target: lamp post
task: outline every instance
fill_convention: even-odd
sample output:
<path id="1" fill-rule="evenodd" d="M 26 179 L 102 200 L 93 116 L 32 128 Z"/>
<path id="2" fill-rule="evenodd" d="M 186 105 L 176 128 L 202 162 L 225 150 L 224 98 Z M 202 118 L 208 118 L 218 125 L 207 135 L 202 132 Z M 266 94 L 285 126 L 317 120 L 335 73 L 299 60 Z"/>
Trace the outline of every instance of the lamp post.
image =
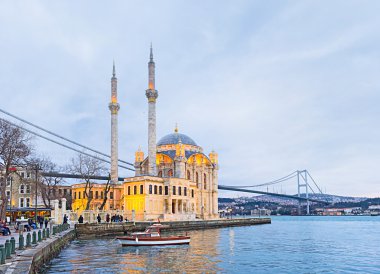
<path id="1" fill-rule="evenodd" d="M 10 182 L 10 207 L 9 205 L 10 211 L 10 220 L 9 224 L 13 223 L 12 222 L 13 213 L 12 212 L 12 205 L 13 189 L 13 178 L 14 177 L 10 176 L 12 173 L 16 173 L 17 169 L 18 168 L 14 167 L 15 166 L 9 168 L 10 174 L 9 173 Z M 9 178 L 5 179 L 8 180 L 8 179 Z"/>
<path id="2" fill-rule="evenodd" d="M 35 166 L 35 224 L 37 225 L 38 221 L 37 223 L 37 199 L 38 191 L 37 193 L 38 183 L 38 171 L 39 167 L 37 163 Z"/>

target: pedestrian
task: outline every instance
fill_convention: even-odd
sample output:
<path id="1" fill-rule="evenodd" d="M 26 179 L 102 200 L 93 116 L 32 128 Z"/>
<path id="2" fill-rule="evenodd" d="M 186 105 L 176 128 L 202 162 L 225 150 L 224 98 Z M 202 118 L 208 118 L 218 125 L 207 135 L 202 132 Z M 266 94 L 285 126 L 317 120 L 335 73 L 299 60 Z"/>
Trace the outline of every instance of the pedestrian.
<path id="1" fill-rule="evenodd" d="M 38 220 L 40 225 L 40 229 L 44 228 L 43 227 L 43 222 L 44 224 L 43 217 L 39 216 L 38 215 Z"/>
<path id="2" fill-rule="evenodd" d="M 63 219 L 63 224 L 66 224 L 68 220 L 68 219 L 65 213 Z"/>
<path id="3" fill-rule="evenodd" d="M 109 223 L 110 221 L 110 215 L 108 213 L 106 216 L 106 222 Z"/>
<path id="4" fill-rule="evenodd" d="M 78 217 L 78 222 L 82 224 L 83 222 L 83 217 L 81 214 L 79 218 Z"/>
<path id="5" fill-rule="evenodd" d="M 49 222 L 49 218 L 47 217 L 46 216 L 44 221 L 45 225 L 45 229 L 46 229 Z"/>
<path id="6" fill-rule="evenodd" d="M 98 213 L 97 218 L 98 223 L 101 223 L 101 218 L 99 214 Z"/>

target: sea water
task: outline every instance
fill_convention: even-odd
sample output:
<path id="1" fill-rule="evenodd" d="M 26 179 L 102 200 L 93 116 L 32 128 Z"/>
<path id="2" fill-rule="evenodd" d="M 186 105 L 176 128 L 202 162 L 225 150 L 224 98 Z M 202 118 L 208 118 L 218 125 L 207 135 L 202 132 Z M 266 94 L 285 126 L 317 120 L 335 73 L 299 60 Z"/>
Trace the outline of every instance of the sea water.
<path id="1" fill-rule="evenodd" d="M 111 238 L 100 238 L 88 240 L 75 240 L 66 248 L 44 269 L 48 273 L 156 273 L 162 272 L 187 273 L 380 273 L 380 217 L 362 216 L 342 217 L 305 216 L 281 217 L 272 217 L 272 224 L 191 231 L 187 233 L 191 236 L 190 246 L 133 247 L 121 247 L 119 243 Z"/>

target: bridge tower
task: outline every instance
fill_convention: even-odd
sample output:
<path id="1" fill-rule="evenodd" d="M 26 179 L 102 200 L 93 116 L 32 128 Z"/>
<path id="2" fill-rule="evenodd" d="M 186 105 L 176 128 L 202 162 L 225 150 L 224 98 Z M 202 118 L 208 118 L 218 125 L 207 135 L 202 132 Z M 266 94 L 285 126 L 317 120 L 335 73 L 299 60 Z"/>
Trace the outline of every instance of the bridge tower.
<path id="1" fill-rule="evenodd" d="M 304 187 L 305 189 L 305 193 L 307 201 L 307 209 L 306 207 L 307 212 L 306 212 L 308 216 L 310 213 L 310 203 L 308 199 L 309 197 L 309 186 L 307 180 L 307 170 L 299 171 L 297 169 L 297 175 L 298 193 L 298 197 L 302 196 L 301 195 L 301 188 Z M 302 214 L 301 213 L 301 202 L 299 199 L 298 210 L 298 215 Z M 301 183 L 300 177 L 302 178 L 302 182 Z"/>
<path id="2" fill-rule="evenodd" d="M 150 50 L 150 60 L 148 64 L 149 76 L 148 88 L 146 91 L 146 96 L 148 100 L 148 165 L 149 163 L 148 170 L 148 174 L 153 176 L 157 176 L 156 169 L 156 100 L 158 96 L 158 92 L 155 88 L 155 64 L 153 60 L 153 55 L 152 44 Z"/>

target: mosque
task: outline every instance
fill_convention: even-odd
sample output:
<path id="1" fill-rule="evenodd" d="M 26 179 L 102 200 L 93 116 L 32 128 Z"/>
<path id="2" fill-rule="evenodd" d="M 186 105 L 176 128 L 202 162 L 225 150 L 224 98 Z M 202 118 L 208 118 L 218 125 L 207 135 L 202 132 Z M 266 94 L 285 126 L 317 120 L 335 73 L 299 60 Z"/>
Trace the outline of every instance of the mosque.
<path id="1" fill-rule="evenodd" d="M 148 88 L 145 93 L 148 100 L 148 156 L 144 157 L 144 152 L 139 148 L 135 154 L 135 176 L 124 179 L 123 183 L 118 183 L 118 149 L 117 116 L 120 108 L 117 99 L 117 81 L 114 65 L 111 81 L 111 100 L 109 107 L 111 114 L 111 174 L 112 190 L 108 193 L 103 190 L 105 184 L 97 184 L 90 194 L 85 196 L 83 184 L 73 185 L 73 210 L 81 210 L 91 196 L 90 209 L 96 210 L 103 200 L 103 193 L 110 196 L 104 209 L 117 209 L 122 211 L 124 216 L 131 220 L 179 220 L 218 219 L 218 154 L 213 151 L 206 155 L 201 147 L 193 139 L 179 131 L 177 125 L 174 132 L 163 137 L 156 143 L 156 103 L 158 96 L 158 92 L 155 88 L 155 63 L 153 59 L 152 46 L 150 52 L 150 59 L 148 64 L 149 76 Z"/>

